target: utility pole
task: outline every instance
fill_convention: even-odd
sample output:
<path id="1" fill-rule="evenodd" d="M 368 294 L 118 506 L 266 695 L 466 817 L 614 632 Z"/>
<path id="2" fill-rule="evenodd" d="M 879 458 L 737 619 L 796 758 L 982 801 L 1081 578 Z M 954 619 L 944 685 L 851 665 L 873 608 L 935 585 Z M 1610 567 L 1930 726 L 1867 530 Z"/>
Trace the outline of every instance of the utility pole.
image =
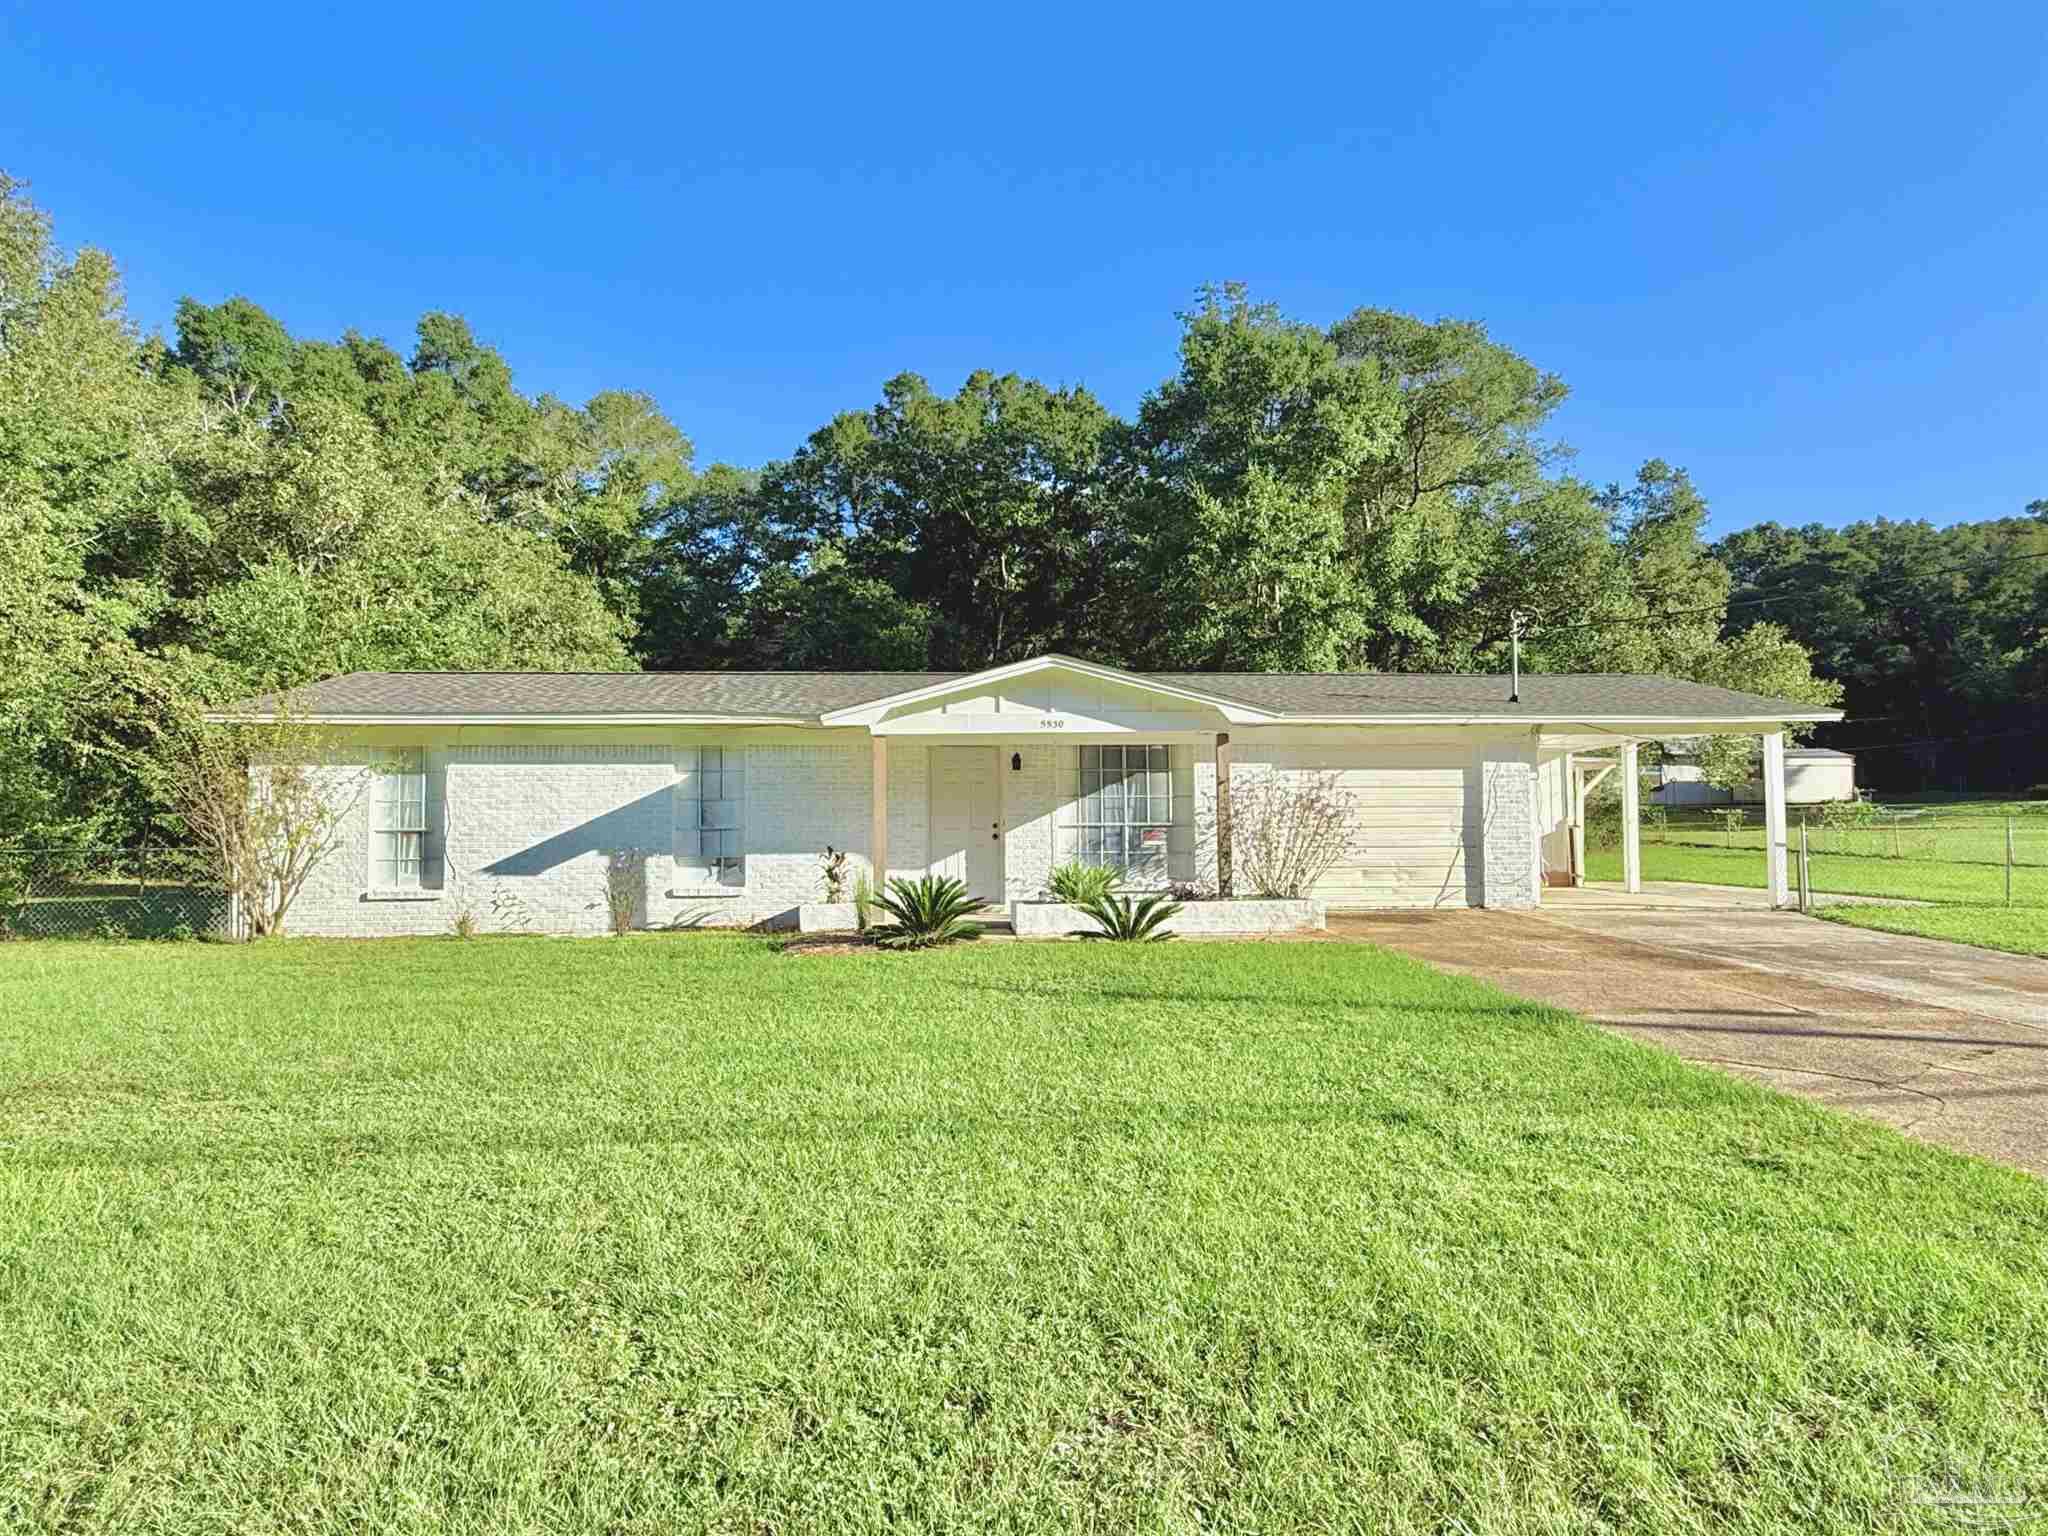
<path id="1" fill-rule="evenodd" d="M 1525 617 L 1521 610 L 1514 608 L 1511 612 L 1511 690 L 1509 702 L 1516 704 L 1519 700 L 1520 647 Z"/>

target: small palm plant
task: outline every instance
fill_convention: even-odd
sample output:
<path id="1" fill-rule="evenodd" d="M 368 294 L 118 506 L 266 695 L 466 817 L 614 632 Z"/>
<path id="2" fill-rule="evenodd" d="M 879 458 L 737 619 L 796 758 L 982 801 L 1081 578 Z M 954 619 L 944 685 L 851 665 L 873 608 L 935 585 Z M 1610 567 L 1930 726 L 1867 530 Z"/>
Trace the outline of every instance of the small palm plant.
<path id="1" fill-rule="evenodd" d="M 1108 866 L 1086 864 L 1078 860 L 1070 860 L 1053 868 L 1048 878 L 1048 888 L 1055 899 L 1064 903 L 1085 907 L 1091 903 L 1109 897 L 1115 887 L 1116 871 Z"/>
<path id="2" fill-rule="evenodd" d="M 1175 937 L 1162 926 L 1183 910 L 1183 905 L 1168 894 L 1159 893 L 1136 900 L 1106 895 L 1082 905 L 1082 909 L 1101 926 L 1097 933 L 1080 932 L 1078 936 L 1132 942 L 1163 942 Z"/>
<path id="3" fill-rule="evenodd" d="M 881 946 L 894 949 L 921 949 L 980 937 L 981 926 L 966 920 L 981 904 L 958 878 L 928 875 L 915 881 L 899 878 L 890 881 L 885 891 L 874 896 L 875 906 L 895 919 L 895 925 L 882 931 L 875 940 Z"/>

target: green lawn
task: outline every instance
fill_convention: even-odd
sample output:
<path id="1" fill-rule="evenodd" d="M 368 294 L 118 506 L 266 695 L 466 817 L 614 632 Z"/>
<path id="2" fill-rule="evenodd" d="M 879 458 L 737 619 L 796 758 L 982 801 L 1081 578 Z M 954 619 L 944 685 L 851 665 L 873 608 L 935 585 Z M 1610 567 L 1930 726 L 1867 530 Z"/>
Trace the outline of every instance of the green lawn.
<path id="1" fill-rule="evenodd" d="M 2048 1186 L 1687 1065 L 1561 1014 L 1354 944 L 996 945 L 921 956 L 791 956 L 756 938 L 699 936 L 590 941 L 0 945 L 0 1529 L 78 1532 L 869 1530 L 1863 1531 L 1902 1524 L 1902 1499 L 1948 1483 L 2048 1491 Z"/>
<path id="2" fill-rule="evenodd" d="M 1811 859 L 1814 889 L 1827 893 L 1886 896 L 1981 905 L 2004 902 L 2005 876 L 2002 865 L 1918 857 L 1898 858 L 1817 852 Z M 1643 876 L 1646 881 L 1690 881 L 1760 887 L 1766 883 L 1763 846 L 1727 848 L 1655 840 L 1646 829 L 1642 845 Z M 2031 865 L 2015 869 L 2013 889 L 2016 904 L 2048 908 L 2048 867 Z M 1620 848 L 1588 847 L 1586 858 L 1588 877 L 1595 881 L 1619 881 L 1622 877 Z"/>
<path id="3" fill-rule="evenodd" d="M 1840 905 L 1817 908 L 1817 915 L 1853 926 L 1938 938 L 2019 954 L 2048 956 L 2048 907 L 1965 906 L 1915 907 Z"/>

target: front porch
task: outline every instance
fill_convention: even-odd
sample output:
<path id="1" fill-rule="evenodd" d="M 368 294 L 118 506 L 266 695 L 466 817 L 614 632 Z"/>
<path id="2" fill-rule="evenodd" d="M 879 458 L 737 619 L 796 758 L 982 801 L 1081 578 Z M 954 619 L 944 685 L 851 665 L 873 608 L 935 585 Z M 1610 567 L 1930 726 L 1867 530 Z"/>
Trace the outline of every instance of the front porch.
<path id="1" fill-rule="evenodd" d="M 1151 890 L 1197 885 L 1230 895 L 1228 860 L 1216 861 L 1218 749 L 1214 736 L 1152 732 L 1141 742 L 1099 732 L 1049 742 L 1044 737 L 964 733 L 939 736 L 874 734 L 870 742 L 868 833 L 871 868 L 892 878 L 940 875 L 960 879 L 978 898 L 1000 907 L 1045 898 L 1053 868 L 1073 860 L 1118 869 L 1126 889 Z"/>

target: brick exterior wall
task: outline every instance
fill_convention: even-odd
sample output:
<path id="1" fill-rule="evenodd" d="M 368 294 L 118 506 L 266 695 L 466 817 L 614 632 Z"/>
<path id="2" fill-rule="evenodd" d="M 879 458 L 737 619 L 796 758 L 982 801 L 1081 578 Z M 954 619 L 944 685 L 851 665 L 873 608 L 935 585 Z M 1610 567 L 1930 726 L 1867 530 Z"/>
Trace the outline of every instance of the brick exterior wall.
<path id="1" fill-rule="evenodd" d="M 929 749 L 925 744 L 893 739 L 887 743 L 887 853 L 890 878 L 917 878 L 927 872 L 930 846 L 928 831 Z"/>
<path id="2" fill-rule="evenodd" d="M 827 843 L 853 853 L 852 871 L 868 869 L 872 752 L 866 736 L 765 744 L 693 732 L 686 744 L 723 746 L 743 754 L 745 882 L 713 887 L 687 879 L 674 860 L 680 740 L 644 730 L 627 742 L 545 739 L 426 743 L 431 851 L 438 866 L 438 882 L 416 895 L 372 891 L 370 873 L 375 749 L 366 743 L 325 769 L 344 812 L 340 848 L 313 875 L 288 918 L 287 932 L 309 935 L 367 936 L 446 933 L 465 910 L 486 930 L 598 934 L 610 928 L 607 865 L 622 856 L 634 882 L 636 927 L 794 924 L 796 907 L 824 899 L 820 855 Z M 1525 908 L 1539 900 L 1536 767 L 1524 741 L 1475 742 L 1469 783 L 1482 806 L 1466 859 L 1480 861 L 1485 904 Z M 1000 743 L 1006 900 L 1039 900 L 1059 851 L 1073 791 L 1072 744 L 1027 740 Z M 1215 764 L 1213 743 L 1182 743 L 1172 748 L 1176 806 L 1168 859 L 1171 879 L 1214 886 Z M 898 737 L 888 742 L 889 873 L 915 878 L 928 868 L 929 746 Z M 1257 772 L 1250 733 L 1239 734 L 1241 771 Z"/>
<path id="3" fill-rule="evenodd" d="M 1004 902 L 1031 900 L 1043 896 L 1055 859 L 1055 821 L 1067 798 L 1062 788 L 1060 757 L 1073 758 L 1075 748 L 1035 741 L 1009 747 L 999 752 L 1004 828 Z M 1013 753 L 1022 761 L 1019 770 L 1009 767 Z"/>
<path id="4" fill-rule="evenodd" d="M 862 869 L 868 856 L 871 763 L 867 744 L 748 745 L 729 741 L 714 743 L 743 751 L 745 883 L 717 886 L 680 877 L 675 860 L 677 745 L 657 742 L 615 744 L 530 742 L 428 746 L 430 853 L 438 855 L 438 882 L 415 895 L 371 889 L 372 748 L 353 750 L 334 770 L 334 798 L 344 806 L 341 846 L 313 875 L 288 918 L 287 932 L 305 935 L 374 936 L 446 933 L 465 910 L 486 930 L 598 934 L 610 929 L 608 867 L 622 858 L 635 889 L 636 927 L 793 924 L 798 905 L 823 898 L 821 854 L 827 843 L 849 849 Z"/>
<path id="5" fill-rule="evenodd" d="M 1521 750 L 1516 744 L 1503 744 L 1501 751 L 1482 749 L 1477 768 L 1481 798 L 1481 887 L 1483 904 L 1489 908 L 1527 908 L 1536 906 L 1540 900 L 1536 765 L 1527 755 L 1507 756 L 1504 752 Z"/>

